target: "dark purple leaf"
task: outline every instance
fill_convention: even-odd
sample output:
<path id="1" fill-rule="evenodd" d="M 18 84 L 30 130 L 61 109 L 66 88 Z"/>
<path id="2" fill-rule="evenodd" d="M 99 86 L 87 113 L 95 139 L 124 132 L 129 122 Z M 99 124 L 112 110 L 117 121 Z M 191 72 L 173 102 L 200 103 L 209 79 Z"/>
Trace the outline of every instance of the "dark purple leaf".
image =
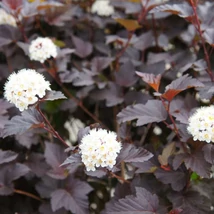
<path id="1" fill-rule="evenodd" d="M 42 180 L 40 180 L 36 185 L 36 189 L 39 194 L 42 198 L 49 198 L 51 197 L 51 193 L 54 191 L 58 188 L 59 188 L 59 181 L 48 176 L 44 176 L 43 175 Z"/>
<path id="2" fill-rule="evenodd" d="M 107 107 L 111 107 L 121 103 L 123 102 L 123 97 L 121 89 L 119 86 L 112 82 L 108 82 L 108 84 L 106 88 L 105 89 L 97 90 L 92 91 L 90 96 L 94 99 L 97 100 L 106 100 L 106 105 Z"/>
<path id="3" fill-rule="evenodd" d="M 142 148 L 136 148 L 134 145 L 130 144 L 122 144 L 122 148 L 120 154 L 118 155 L 117 162 L 122 162 L 120 161 L 129 162 L 144 162 L 150 159 L 153 155 L 148 151 Z"/>
<path id="4" fill-rule="evenodd" d="M 113 60 L 113 58 L 107 57 L 97 57 L 93 58 L 93 59 L 91 63 L 91 68 L 94 73 L 98 73 L 100 72 L 109 66 Z"/>
<path id="5" fill-rule="evenodd" d="M 135 69 L 131 61 L 129 60 L 122 65 L 120 67 L 119 71 L 114 73 L 115 77 L 116 83 L 121 86 L 130 87 L 135 84 L 138 78 L 137 77 L 135 73 Z"/>
<path id="6" fill-rule="evenodd" d="M 212 164 L 213 166 L 214 162 L 214 145 L 212 144 L 207 144 L 202 148 L 204 149 L 202 149 L 204 153 L 204 157 L 207 162 Z"/>
<path id="7" fill-rule="evenodd" d="M 158 180 L 165 184 L 170 184 L 173 190 L 178 191 L 180 191 L 186 186 L 187 182 L 187 176 L 186 172 L 178 171 L 166 171 L 161 169 L 157 169 L 154 174 Z"/>
<path id="8" fill-rule="evenodd" d="M 92 191 L 92 188 L 85 182 L 69 177 L 68 183 L 67 185 L 67 189 L 58 189 L 54 191 L 51 195 L 51 202 L 52 210 L 55 211 L 61 208 L 64 208 L 74 213 L 82 214 L 86 214 L 89 213 L 88 210 L 88 199 L 87 194 Z"/>
<path id="9" fill-rule="evenodd" d="M 149 74 L 160 75 L 158 74 L 162 75 L 164 73 L 165 69 L 165 62 L 163 61 L 158 61 L 158 62 L 151 64 L 143 64 L 140 68 L 140 72 L 143 73 L 147 73 Z"/>
<path id="10" fill-rule="evenodd" d="M 52 177 L 56 179 L 63 179 L 67 177 L 67 176 L 63 168 L 59 166 L 65 161 L 66 157 L 67 157 L 65 152 L 64 151 L 63 147 L 57 144 L 51 143 L 46 142 L 45 145 L 46 146 L 45 150 L 45 154 L 44 154 L 46 161 L 52 168 L 52 170 L 50 170 L 46 173 L 51 177 Z"/>
<path id="11" fill-rule="evenodd" d="M 38 127 L 43 121 L 39 113 L 33 108 L 31 108 L 27 110 L 22 112 L 21 116 L 16 116 L 6 123 L 3 132 L 3 137 L 6 137 L 10 135 L 17 134 L 22 134 L 29 129 L 34 126 L 36 126 Z"/>
<path id="12" fill-rule="evenodd" d="M 28 157 L 27 161 L 25 163 L 37 177 L 41 177 L 45 175 L 49 168 L 49 167 L 45 161 L 45 158 L 43 154 L 37 153 L 31 153 Z"/>
<path id="13" fill-rule="evenodd" d="M 67 211 L 63 208 L 56 211 L 57 212 L 52 211 L 51 205 L 47 203 L 43 203 L 39 208 L 39 212 L 42 214 L 67 214 Z"/>
<path id="14" fill-rule="evenodd" d="M 204 84 L 199 81 L 198 80 L 191 77 L 187 74 L 173 81 L 168 85 L 167 85 L 165 89 L 165 93 L 161 95 L 164 97 L 164 98 L 170 101 L 178 94 L 183 91 L 190 88 L 197 87 L 204 87 Z"/>
<path id="15" fill-rule="evenodd" d="M 77 37 L 73 36 L 72 35 L 72 40 L 74 44 L 76 50 L 75 50 L 74 54 L 75 54 L 80 57 L 83 58 L 87 57 L 88 56 L 92 53 L 93 49 L 92 45 L 90 45 L 92 44 L 86 41 L 83 41 L 83 40 Z"/>
<path id="16" fill-rule="evenodd" d="M 204 156 L 202 151 L 197 151 L 190 154 L 180 154 L 176 155 L 173 161 L 173 168 L 176 169 L 184 162 L 187 169 L 190 169 L 195 172 L 202 177 L 209 178 L 210 176 L 210 170 L 211 164 L 205 161 Z"/>
<path id="17" fill-rule="evenodd" d="M 154 8 L 149 12 L 151 13 L 164 12 L 168 12 L 179 16 L 182 17 L 186 18 L 192 16 L 193 14 L 193 10 L 191 6 L 186 2 L 182 3 L 172 4 L 166 4 L 160 5 Z"/>
<path id="18" fill-rule="evenodd" d="M 80 144 L 83 137 L 89 133 L 90 129 L 90 127 L 88 126 L 84 128 L 81 128 L 78 132 L 78 143 Z"/>
<path id="19" fill-rule="evenodd" d="M 144 104 L 149 100 L 154 98 L 148 94 L 136 91 L 130 91 L 126 93 L 125 96 L 125 101 L 126 105 L 130 105 L 140 103 Z"/>
<path id="20" fill-rule="evenodd" d="M 214 28 L 208 28 L 210 29 L 206 29 L 203 35 L 204 35 L 204 37 L 207 43 L 208 43 L 213 46 L 214 44 Z"/>
<path id="21" fill-rule="evenodd" d="M 138 36 L 138 40 L 132 45 L 137 49 L 142 51 L 143 50 L 144 50 L 149 47 L 153 46 L 154 42 L 154 35 L 152 31 L 147 31 L 149 32 L 143 33 L 139 38 Z"/>
<path id="22" fill-rule="evenodd" d="M 170 193 L 168 194 L 168 198 L 173 204 L 173 208 L 178 208 L 182 210 L 181 214 L 188 214 L 192 213 L 197 214 L 205 214 L 209 213 L 210 209 L 210 204 L 207 198 L 195 191 L 187 191 L 189 192 L 179 193 Z"/>
<path id="23" fill-rule="evenodd" d="M 17 28 L 10 25 L 0 25 L 0 47 L 4 46 L 16 41 L 16 40 L 20 39 L 20 33 Z"/>
<path id="24" fill-rule="evenodd" d="M 0 164 L 7 163 L 12 161 L 16 159 L 18 155 L 18 154 L 14 152 L 9 150 L 7 151 L 0 150 Z"/>
<path id="25" fill-rule="evenodd" d="M 34 130 L 33 128 L 33 130 L 29 130 L 22 134 L 16 134 L 15 138 L 19 143 L 20 144 L 25 147 L 29 149 L 30 149 L 32 145 L 35 145 L 39 143 L 39 137 L 38 133 L 35 133 Z"/>
<path id="26" fill-rule="evenodd" d="M 52 90 L 51 91 L 47 91 L 46 96 L 45 95 L 44 100 L 49 100 L 49 101 L 61 99 L 67 99 L 64 94 L 60 91 L 56 91 Z"/>
<path id="27" fill-rule="evenodd" d="M 26 175 L 29 171 L 29 168 L 23 164 L 15 163 L 17 164 L 9 164 L 0 166 L 0 172 L 1 170 L 0 177 L 0 195 L 8 195 L 12 193 L 13 191 L 13 186 L 12 181 L 15 180 L 16 180 L 22 176 Z"/>
<path id="28" fill-rule="evenodd" d="M 20 42 L 15 43 L 22 49 L 27 56 L 29 56 L 29 47 L 30 45 L 26 43 Z"/>
<path id="29" fill-rule="evenodd" d="M 109 214 L 131 214 L 135 213 L 150 214 L 157 214 L 158 209 L 159 205 L 158 197 L 154 194 L 152 194 L 145 189 L 140 187 L 136 187 L 136 196 L 132 195 L 129 195 L 122 199 L 120 199 L 113 204 L 113 205 L 106 207 L 106 209 L 104 213 Z"/>
<path id="30" fill-rule="evenodd" d="M 137 104 L 132 106 L 129 106 L 124 109 L 117 115 L 119 124 L 120 123 L 123 122 L 131 121 L 132 120 L 137 119 L 137 126 L 141 126 L 149 123 L 156 122 L 160 122 L 167 119 L 167 113 L 161 101 L 155 100 L 149 100 L 145 105 L 141 104 Z"/>
<path id="31" fill-rule="evenodd" d="M 67 166 L 67 164 L 69 168 L 73 167 L 78 166 L 81 164 L 82 164 L 81 157 L 79 153 L 75 153 L 71 155 L 59 166 Z"/>
<path id="32" fill-rule="evenodd" d="M 108 173 L 101 168 L 100 170 L 99 168 L 94 171 L 86 171 L 85 169 L 85 172 L 88 176 L 100 178 L 104 177 L 104 176 Z"/>

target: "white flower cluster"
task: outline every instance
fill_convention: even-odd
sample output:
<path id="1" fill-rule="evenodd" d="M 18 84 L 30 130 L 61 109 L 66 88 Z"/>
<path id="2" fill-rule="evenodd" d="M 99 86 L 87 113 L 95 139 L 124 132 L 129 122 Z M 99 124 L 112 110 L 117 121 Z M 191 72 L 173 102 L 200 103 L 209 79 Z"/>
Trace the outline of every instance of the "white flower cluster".
<path id="1" fill-rule="evenodd" d="M 46 60 L 51 57 L 54 57 L 54 59 L 57 55 L 57 48 L 55 44 L 54 44 L 50 38 L 46 38 L 38 37 L 38 38 L 32 41 L 29 47 L 29 55 L 31 60 L 33 60 L 38 61 L 42 63 Z"/>
<path id="2" fill-rule="evenodd" d="M 96 13 L 101 16 L 109 16 L 114 14 L 114 7 L 109 4 L 111 2 L 108 0 L 96 0 L 93 4 L 91 8 L 91 12 L 94 13 Z"/>
<path id="3" fill-rule="evenodd" d="M 193 140 L 206 141 L 207 143 L 214 142 L 214 106 L 211 106 L 207 107 L 202 107 L 196 110 L 196 111 L 189 119 L 189 124 L 187 128 L 188 132 L 193 136 Z"/>
<path id="4" fill-rule="evenodd" d="M 87 171 L 95 171 L 97 166 L 98 167 L 106 167 L 110 169 L 116 164 L 116 159 L 121 149 L 121 143 L 116 140 L 117 136 L 115 132 L 111 132 L 104 129 L 91 129 L 89 133 L 83 137 L 81 143 L 79 147 L 82 160 L 82 161 L 85 165 Z"/>
<path id="5" fill-rule="evenodd" d="M 37 102 L 39 98 L 43 98 L 46 94 L 46 90 L 51 90 L 49 81 L 45 81 L 44 76 L 31 69 L 22 69 L 17 73 L 13 73 L 9 76 L 8 80 L 5 84 L 4 91 L 4 96 L 7 100 L 15 105 L 21 111 L 22 111 L 28 108 L 28 106 L 33 104 Z"/>
<path id="6" fill-rule="evenodd" d="M 0 25 L 3 24 L 7 24 L 15 27 L 17 26 L 15 18 L 11 15 L 9 14 L 4 10 L 0 8 Z"/>

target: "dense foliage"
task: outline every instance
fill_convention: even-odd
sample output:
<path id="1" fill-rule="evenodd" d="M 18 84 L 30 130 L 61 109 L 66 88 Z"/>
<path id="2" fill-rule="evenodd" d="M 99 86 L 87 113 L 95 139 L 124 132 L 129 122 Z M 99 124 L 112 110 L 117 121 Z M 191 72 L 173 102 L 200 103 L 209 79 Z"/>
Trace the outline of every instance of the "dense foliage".
<path id="1" fill-rule="evenodd" d="M 214 182 L 213 177 L 214 151 L 213 141 L 214 137 L 213 95 L 214 69 L 213 59 L 214 31 L 214 2 L 206 0 L 111 0 L 103 5 L 96 6 L 94 0 L 63 0 L 59 1 L 31 0 L 2 0 L 0 15 L 0 79 L 1 83 L 0 118 L 0 214 L 61 214 L 76 213 L 131 214 L 136 212 L 144 214 L 204 214 L 213 213 L 214 201 Z M 4 98 L 5 90 L 4 85 L 11 73 L 23 69 L 34 69 L 41 74 L 51 83 L 44 97 L 34 93 L 34 101 L 28 102 L 21 112 Z M 114 149 L 114 142 L 119 144 L 111 160 L 107 158 L 113 152 L 101 153 L 107 162 L 101 164 L 96 156 L 96 165 L 91 166 L 90 152 L 98 137 L 106 136 L 101 141 L 106 141 L 107 149 Z M 39 37 L 46 37 L 47 53 L 37 52 L 33 57 L 31 52 L 42 45 L 41 41 L 32 48 L 29 46 Z M 18 87 L 22 87 L 20 81 L 17 86 L 9 84 L 9 96 L 12 101 Z M 203 106 L 212 106 L 197 111 L 199 115 L 193 115 L 196 110 Z M 95 130 L 97 137 L 86 137 Z"/>

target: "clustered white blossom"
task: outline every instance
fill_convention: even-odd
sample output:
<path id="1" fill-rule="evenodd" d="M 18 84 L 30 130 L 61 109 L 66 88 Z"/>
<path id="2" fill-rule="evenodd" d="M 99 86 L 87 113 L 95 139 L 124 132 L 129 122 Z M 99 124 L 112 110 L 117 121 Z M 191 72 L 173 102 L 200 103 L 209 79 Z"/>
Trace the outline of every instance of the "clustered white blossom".
<path id="1" fill-rule="evenodd" d="M 110 169 L 116 164 L 116 159 L 121 149 L 121 143 L 117 141 L 117 136 L 115 132 L 108 131 L 104 129 L 91 129 L 89 133 L 82 138 L 81 143 L 79 147 L 82 160 L 82 161 L 86 167 L 87 172 L 88 171 L 95 171 L 97 166 L 98 167 L 106 167 Z"/>
<path id="2" fill-rule="evenodd" d="M 214 106 L 210 106 L 208 107 L 204 107 L 198 108 L 194 114 L 189 118 L 189 124 L 187 128 L 188 132 L 193 136 L 193 140 L 206 141 L 207 143 L 214 142 Z"/>
<path id="3" fill-rule="evenodd" d="M 17 26 L 15 18 L 11 15 L 6 12 L 6 11 L 1 8 L 0 9 L 0 25 L 3 24 L 7 24 L 15 27 Z"/>
<path id="4" fill-rule="evenodd" d="M 49 81 L 45 81 L 45 80 L 43 76 L 32 69 L 22 69 L 17 73 L 13 73 L 8 77 L 8 81 L 5 83 L 4 90 L 4 97 L 11 103 L 15 104 L 15 105 L 21 112 L 29 107 L 29 105 L 35 104 L 38 100 L 39 98 L 43 98 L 46 94 L 46 90 L 51 90 Z"/>
<path id="5" fill-rule="evenodd" d="M 111 2 L 108 0 L 96 0 L 93 4 L 91 8 L 91 12 L 94 13 L 96 13 L 101 16 L 109 16 L 114 14 L 114 7 L 109 4 Z"/>
<path id="6" fill-rule="evenodd" d="M 31 60 L 33 60 L 38 61 L 42 63 L 46 60 L 51 57 L 54 57 L 54 59 L 57 55 L 57 48 L 55 44 L 54 44 L 50 38 L 46 38 L 38 37 L 38 38 L 32 41 L 29 47 L 29 55 Z"/>

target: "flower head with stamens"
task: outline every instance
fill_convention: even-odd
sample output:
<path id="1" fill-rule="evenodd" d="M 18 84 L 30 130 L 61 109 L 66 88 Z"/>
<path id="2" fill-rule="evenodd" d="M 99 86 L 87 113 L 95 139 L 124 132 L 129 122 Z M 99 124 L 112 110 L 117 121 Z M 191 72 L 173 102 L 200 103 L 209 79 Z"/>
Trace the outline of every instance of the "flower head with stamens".
<path id="1" fill-rule="evenodd" d="M 91 10 L 92 13 L 96 13 L 100 16 L 109 16 L 114 14 L 114 7 L 109 4 L 111 2 L 108 0 L 96 0 L 93 4 Z"/>
<path id="2" fill-rule="evenodd" d="M 10 26 L 17 27 L 16 21 L 14 17 L 6 12 L 6 11 L 1 8 L 0 9 L 0 25 L 3 24 L 12 25 Z"/>
<path id="3" fill-rule="evenodd" d="M 15 104 L 15 105 L 21 112 L 29 107 L 29 105 L 35 104 L 38 100 L 39 98 L 43 98 L 46 94 L 46 90 L 51 90 L 49 81 L 45 81 L 44 77 L 43 76 L 32 69 L 22 69 L 17 73 L 13 73 L 9 76 L 8 80 L 5 84 L 4 89 L 4 97 L 11 103 Z"/>
<path id="4" fill-rule="evenodd" d="M 86 167 L 87 172 L 88 171 L 95 171 L 97 167 L 106 167 L 109 169 L 113 168 L 113 167 L 116 163 L 116 159 L 121 149 L 121 143 L 117 141 L 117 136 L 115 132 L 108 131 L 104 129 L 91 129 L 89 133 L 82 138 L 81 143 L 79 147 L 82 160 L 82 161 Z"/>
<path id="5" fill-rule="evenodd" d="M 208 107 L 204 107 L 198 108 L 194 114 L 189 118 L 189 124 L 187 128 L 188 132 L 193 136 L 193 140 L 205 141 L 206 143 L 214 142 L 214 106 L 210 106 Z"/>
<path id="6" fill-rule="evenodd" d="M 39 62 L 43 63 L 43 62 L 51 57 L 54 57 L 54 59 L 57 55 L 57 48 L 55 44 L 54 44 L 50 38 L 46 38 L 38 37 L 38 38 L 32 41 L 29 47 L 29 55 L 31 60 L 39 61 Z"/>

